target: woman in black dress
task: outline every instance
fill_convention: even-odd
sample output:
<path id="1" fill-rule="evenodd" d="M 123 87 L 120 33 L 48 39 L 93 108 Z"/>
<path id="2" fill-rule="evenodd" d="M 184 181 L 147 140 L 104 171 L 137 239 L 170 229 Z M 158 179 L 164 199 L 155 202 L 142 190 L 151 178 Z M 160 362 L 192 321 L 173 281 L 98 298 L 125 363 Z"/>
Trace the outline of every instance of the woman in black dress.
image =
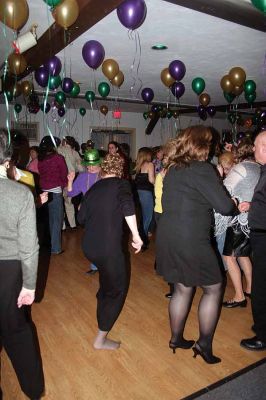
<path id="1" fill-rule="evenodd" d="M 236 209 L 235 202 L 229 197 L 211 164 L 206 162 L 210 147 L 212 136 L 210 130 L 202 126 L 196 126 L 185 129 L 177 138 L 177 148 L 175 156 L 169 160 L 169 169 L 164 180 L 162 203 L 163 213 L 159 222 L 156 241 L 156 253 L 157 271 L 166 281 L 174 284 L 174 292 L 169 305 L 170 322 L 172 334 L 169 346 L 174 352 L 176 348 L 187 349 L 193 347 L 194 341 L 184 339 L 183 334 L 185 326 L 197 285 L 201 287 L 203 291 L 198 310 L 200 336 L 193 349 L 195 355 L 200 354 L 207 363 L 216 363 L 222 360 L 212 354 L 212 341 L 220 313 L 223 293 L 223 280 L 218 264 L 218 260 L 211 244 L 210 236 L 213 208 L 224 215 L 232 215 Z"/>
<path id="2" fill-rule="evenodd" d="M 78 219 L 81 224 L 85 224 L 85 234 L 83 240 L 83 250 L 87 258 L 96 265 L 99 271 L 99 278 L 100 286 L 97 296 L 97 317 L 99 330 L 94 342 L 95 349 L 109 349 L 113 350 L 119 347 L 120 343 L 106 338 L 111 329 L 119 315 L 123 307 L 127 294 L 129 283 L 129 274 L 126 267 L 125 255 L 123 251 L 122 241 L 123 233 L 123 220 L 125 219 L 132 234 L 132 245 L 136 250 L 136 254 L 140 251 L 142 244 L 137 228 L 135 213 L 135 209 L 130 185 L 126 180 L 120 179 L 123 172 L 123 159 L 117 154 L 108 154 L 105 158 L 102 164 L 102 180 L 96 182 L 86 194 L 83 201 L 78 215 Z"/>

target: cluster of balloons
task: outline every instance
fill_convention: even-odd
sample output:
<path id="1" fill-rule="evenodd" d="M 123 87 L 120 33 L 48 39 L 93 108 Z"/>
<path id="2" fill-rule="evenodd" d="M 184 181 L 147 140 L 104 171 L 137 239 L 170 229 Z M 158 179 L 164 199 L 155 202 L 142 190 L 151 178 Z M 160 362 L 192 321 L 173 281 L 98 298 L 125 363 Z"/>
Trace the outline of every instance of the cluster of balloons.
<path id="1" fill-rule="evenodd" d="M 147 9 L 146 4 L 144 0 L 124 0 L 117 8 L 117 15 L 119 20 L 123 26 L 130 30 L 134 30 L 140 27 L 143 23 L 146 17 L 147 11 Z"/>
<path id="2" fill-rule="evenodd" d="M 167 87 L 171 89 L 171 91 L 176 98 L 178 99 L 182 97 L 185 91 L 185 87 L 183 83 L 181 81 L 185 75 L 186 71 L 186 69 L 185 65 L 182 61 L 178 60 L 174 60 L 169 64 L 168 68 L 164 68 L 161 72 L 161 80 L 163 84 Z"/>
<path id="3" fill-rule="evenodd" d="M 152 105 L 151 110 L 143 113 L 143 117 L 146 121 L 148 118 L 152 119 L 157 115 L 161 118 L 165 118 L 169 119 L 173 117 L 173 118 L 177 119 L 179 115 L 179 112 L 176 110 L 172 110 L 166 107 L 159 105 Z"/>
<path id="4" fill-rule="evenodd" d="M 256 109 L 252 117 L 248 117 L 247 119 L 243 119 L 241 115 L 241 114 L 234 112 L 229 113 L 227 117 L 228 120 L 232 125 L 236 123 L 238 125 L 249 129 L 253 126 L 256 127 L 261 128 L 266 125 L 266 111 L 262 111 L 260 108 Z"/>
<path id="5" fill-rule="evenodd" d="M 102 70 L 103 74 L 107 77 L 114 87 L 115 86 L 119 87 L 123 84 L 124 80 L 124 75 L 122 71 L 120 71 L 118 63 L 115 60 L 111 59 L 106 59 L 102 64 Z"/>
<path id="6" fill-rule="evenodd" d="M 243 68 L 239 67 L 233 67 L 228 74 L 222 77 L 220 84 L 223 91 L 225 99 L 230 103 L 233 101 L 236 96 L 240 96 L 244 90 L 246 102 L 251 105 L 253 104 L 256 98 L 256 83 L 252 80 L 246 80 L 246 73 Z"/>
<path id="7" fill-rule="evenodd" d="M 40 108 L 38 95 L 37 95 L 34 93 L 32 93 L 29 97 L 29 103 L 28 101 L 27 106 L 29 113 L 37 114 L 39 112 Z"/>
<path id="8" fill-rule="evenodd" d="M 58 25 L 66 29 L 75 23 L 79 15 L 79 6 L 77 0 L 44 0 L 45 3 L 51 7 L 53 17 Z"/>
<path id="9" fill-rule="evenodd" d="M 216 113 L 216 109 L 215 106 L 209 106 L 205 107 L 205 106 L 201 104 L 197 107 L 197 110 L 200 120 L 201 118 L 204 122 L 207 119 L 208 115 L 212 118 L 214 117 Z"/>
<path id="10" fill-rule="evenodd" d="M 4 89 L 4 91 L 6 94 L 8 101 L 12 101 L 14 97 L 15 98 L 23 94 L 24 97 L 27 97 L 33 93 L 33 85 L 30 81 L 26 80 L 22 82 L 17 82 L 14 84 L 9 85 L 8 83 Z"/>
<path id="11" fill-rule="evenodd" d="M 0 5 L 0 21 L 10 28 L 16 31 L 21 29 L 26 23 L 28 19 L 29 15 L 29 8 L 26 0 L 1 0 Z"/>

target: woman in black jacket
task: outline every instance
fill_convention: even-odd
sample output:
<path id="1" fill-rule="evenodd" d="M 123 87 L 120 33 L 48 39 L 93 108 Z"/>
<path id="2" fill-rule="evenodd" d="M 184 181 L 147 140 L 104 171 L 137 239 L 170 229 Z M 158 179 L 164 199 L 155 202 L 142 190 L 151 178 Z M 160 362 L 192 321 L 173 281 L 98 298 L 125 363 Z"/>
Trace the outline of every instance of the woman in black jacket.
<path id="1" fill-rule="evenodd" d="M 172 334 L 169 346 L 174 352 L 176 348 L 187 349 L 193 347 L 194 341 L 184 339 L 183 334 L 185 325 L 197 286 L 201 287 L 203 292 L 198 311 L 200 336 L 193 349 L 195 357 L 199 353 L 207 363 L 216 363 L 222 361 L 212 353 L 212 343 L 214 334 L 219 318 L 223 293 L 223 281 L 215 252 L 212 247 L 210 238 L 213 208 L 224 215 L 232 215 L 236 210 L 235 202 L 229 197 L 213 167 L 206 161 L 208 156 L 212 137 L 210 130 L 202 126 L 187 127 L 177 138 L 177 150 L 175 156 L 169 160 L 169 169 L 164 181 L 162 201 L 163 212 L 158 226 L 156 252 L 157 271 L 168 282 L 173 283 L 175 289 L 169 305 L 170 322 Z"/>

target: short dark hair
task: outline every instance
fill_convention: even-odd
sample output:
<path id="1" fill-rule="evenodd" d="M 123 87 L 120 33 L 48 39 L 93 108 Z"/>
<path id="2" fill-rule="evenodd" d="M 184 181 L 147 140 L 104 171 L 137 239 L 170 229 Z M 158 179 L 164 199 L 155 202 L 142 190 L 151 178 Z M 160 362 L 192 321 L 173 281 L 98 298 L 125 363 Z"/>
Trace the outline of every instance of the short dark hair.
<path id="1" fill-rule="evenodd" d="M 5 162 L 10 160 L 12 155 L 12 147 L 10 143 L 9 144 L 8 132 L 4 129 L 0 129 L 0 165 L 4 164 Z"/>

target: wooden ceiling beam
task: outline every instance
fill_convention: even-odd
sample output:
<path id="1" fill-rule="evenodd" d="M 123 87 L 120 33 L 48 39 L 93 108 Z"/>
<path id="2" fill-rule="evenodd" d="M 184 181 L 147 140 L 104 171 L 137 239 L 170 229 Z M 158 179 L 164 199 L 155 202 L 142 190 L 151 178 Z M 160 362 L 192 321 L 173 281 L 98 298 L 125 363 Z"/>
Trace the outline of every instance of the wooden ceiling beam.
<path id="1" fill-rule="evenodd" d="M 178 0 L 163 0 L 165 1 L 203 13 L 235 23 L 244 26 L 254 29 L 259 31 L 266 32 L 266 20 L 265 15 L 254 7 L 251 3 L 237 0 Z"/>
<path id="2" fill-rule="evenodd" d="M 27 60 L 28 70 L 17 79 L 21 79 L 36 69 L 53 56 L 62 50 L 68 45 L 118 7 L 124 0 L 110 0 L 106 1 L 98 0 L 77 0 L 79 7 L 79 15 L 76 21 L 69 29 L 65 30 L 54 22 L 48 29 L 38 40 L 37 45 L 27 51 L 23 54 Z"/>

